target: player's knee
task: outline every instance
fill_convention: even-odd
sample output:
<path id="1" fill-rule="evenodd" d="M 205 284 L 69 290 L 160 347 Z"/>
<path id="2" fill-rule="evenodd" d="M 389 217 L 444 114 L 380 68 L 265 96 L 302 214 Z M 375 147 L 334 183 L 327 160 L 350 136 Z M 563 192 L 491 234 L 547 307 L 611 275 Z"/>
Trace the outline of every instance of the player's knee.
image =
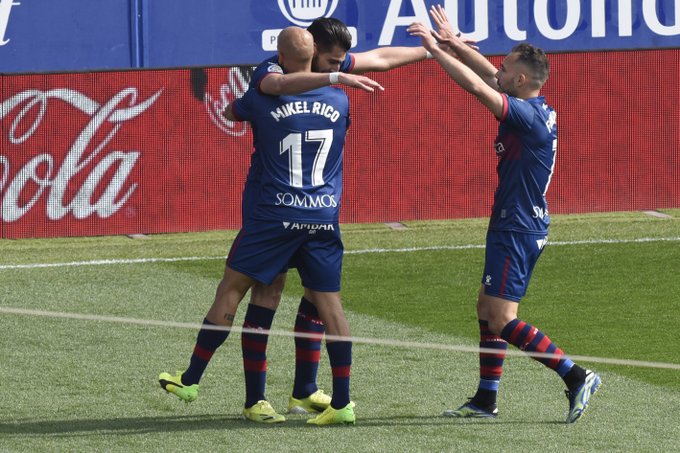
<path id="1" fill-rule="evenodd" d="M 478 319 L 487 321 L 489 330 L 495 335 L 500 336 L 503 329 L 508 323 L 517 317 L 517 303 L 496 297 L 480 294 L 477 306 Z"/>
<path id="2" fill-rule="evenodd" d="M 258 283 L 252 287 L 251 294 L 250 303 L 267 308 L 276 309 L 280 303 L 282 297 L 283 285 L 265 285 Z"/>
<path id="3" fill-rule="evenodd" d="M 488 319 L 488 326 L 491 333 L 497 336 L 500 336 L 503 329 L 507 323 L 502 317 L 498 317 L 490 316 L 490 319 Z"/>

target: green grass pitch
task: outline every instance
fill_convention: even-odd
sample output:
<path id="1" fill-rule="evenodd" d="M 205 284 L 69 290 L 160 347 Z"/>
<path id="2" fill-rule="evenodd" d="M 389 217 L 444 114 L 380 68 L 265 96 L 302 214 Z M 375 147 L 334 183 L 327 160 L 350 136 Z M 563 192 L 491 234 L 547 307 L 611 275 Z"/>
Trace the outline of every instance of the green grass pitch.
<path id="1" fill-rule="evenodd" d="M 507 359 L 499 396 L 499 418 L 492 420 L 454 420 L 441 417 L 442 411 L 459 405 L 474 393 L 478 377 L 476 353 L 379 344 L 355 343 L 351 398 L 356 402 L 357 426 L 320 428 L 305 425 L 306 416 L 293 415 L 279 426 L 259 426 L 240 419 L 244 395 L 239 335 L 233 333 L 208 366 L 197 401 L 187 405 L 159 389 L 156 375 L 186 368 L 197 330 L 190 328 L 16 314 L 1 309 L 18 309 L 197 324 L 207 312 L 223 269 L 223 259 L 235 233 L 231 232 L 155 235 L 146 240 L 120 237 L 0 241 L 0 452 L 145 451 L 300 451 L 307 452 L 406 451 L 677 451 L 680 440 L 680 370 L 579 362 L 599 372 L 604 382 L 583 419 L 574 425 L 565 425 L 567 402 L 559 376 L 529 358 L 513 355 Z M 671 218 L 663 219 L 639 213 L 620 213 L 554 216 L 549 245 L 540 258 L 519 316 L 542 329 L 566 354 L 680 364 L 680 210 L 664 210 Z M 381 224 L 342 226 L 347 253 L 343 271 L 343 297 L 353 335 L 367 338 L 476 347 L 478 332 L 474 308 L 483 264 L 483 248 L 484 241 L 486 218 L 455 221 L 406 222 L 407 230 L 392 230 Z M 272 336 L 269 348 L 268 399 L 277 410 L 284 411 L 292 386 L 294 353 L 292 337 Z M 290 272 L 285 297 L 274 322 L 274 330 L 291 331 L 301 290 L 296 272 Z M 42 267 L 33 264 L 107 260 L 124 260 L 115 264 Z M 327 356 L 323 351 L 319 377 L 320 387 L 332 390 Z M 137 258 L 198 257 L 192 261 L 128 262 Z M 242 324 L 243 306 L 234 325 Z"/>

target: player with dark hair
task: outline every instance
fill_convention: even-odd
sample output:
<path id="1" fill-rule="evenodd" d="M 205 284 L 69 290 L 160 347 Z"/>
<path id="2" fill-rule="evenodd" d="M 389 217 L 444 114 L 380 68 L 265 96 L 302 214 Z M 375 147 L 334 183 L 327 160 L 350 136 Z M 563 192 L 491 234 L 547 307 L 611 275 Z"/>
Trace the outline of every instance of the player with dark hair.
<path id="1" fill-rule="evenodd" d="M 158 377 L 162 387 L 185 401 L 193 401 L 197 396 L 200 377 L 215 351 L 226 339 L 229 332 L 214 326 L 231 326 L 239 303 L 256 281 L 268 286 L 294 261 L 315 311 L 329 334 L 338 337 L 349 337 L 350 331 L 343 311 L 339 292 L 343 251 L 338 222 L 342 183 L 342 163 L 344 142 L 349 121 L 349 102 L 346 94 L 340 89 L 325 87 L 296 95 L 270 96 L 253 89 L 227 107 L 225 114 L 229 120 L 251 121 L 259 164 L 258 191 L 250 194 L 250 209 L 228 255 L 224 276 L 218 287 L 214 302 L 205 319 L 187 370 L 175 376 L 163 373 Z M 275 411 L 265 397 L 267 332 L 271 327 L 273 311 L 250 303 L 245 319 L 242 345 L 246 383 L 246 401 L 243 414 L 246 419 L 261 423 L 277 423 L 286 419 Z M 322 413 L 307 422 L 315 425 L 354 424 L 355 416 L 349 394 L 352 343 L 342 339 L 326 343 L 333 376 L 333 397 Z M 282 31 L 278 44 L 280 64 L 292 73 L 310 71 L 314 50 L 312 34 L 298 27 L 290 27 Z M 298 205 L 292 200 L 307 200 Z M 366 78 L 365 83 L 378 84 Z"/>
<path id="2" fill-rule="evenodd" d="M 315 52 L 312 64 L 312 72 L 291 72 L 282 67 L 279 55 L 270 58 L 257 66 L 251 78 L 249 88 L 267 95 L 295 94 L 336 83 L 369 91 L 381 88 L 378 84 L 360 74 L 369 71 L 383 71 L 425 59 L 429 53 L 422 47 L 386 47 L 354 54 L 348 52 L 352 43 L 351 33 L 343 22 L 334 18 L 317 18 L 307 29 L 314 38 Z M 288 411 L 292 413 L 309 413 L 322 412 L 329 405 L 331 398 L 317 387 L 316 381 L 320 354 L 321 342 L 320 338 L 324 331 L 324 326 L 312 301 L 309 291 L 305 290 L 299 306 L 294 328 L 295 333 L 312 334 L 316 336 L 295 338 L 295 375 L 292 393 L 289 399 Z M 287 274 L 283 271 L 269 286 L 257 282 L 251 290 L 249 310 L 252 305 L 270 323 L 280 302 Z M 242 218 L 247 220 L 254 205 L 252 200 L 259 192 L 261 166 L 257 150 L 251 155 L 251 165 L 247 178 L 242 201 Z"/>
<path id="3" fill-rule="evenodd" d="M 338 83 L 357 88 L 376 88 L 375 85 L 367 85 L 364 78 L 350 76 L 375 71 L 385 71 L 428 58 L 430 54 L 422 47 L 383 47 L 360 53 L 349 53 L 352 42 L 351 35 L 346 25 L 338 19 L 321 17 L 317 19 L 308 27 L 308 31 L 313 35 L 315 43 L 315 53 L 312 65 L 312 73 L 283 74 L 283 72 L 267 71 L 270 66 L 278 64 L 277 56 L 273 56 L 257 66 L 250 83 L 250 87 L 257 87 L 262 93 L 271 95 L 294 94 L 332 84 Z M 276 77 L 268 77 L 272 74 Z"/>
<path id="4" fill-rule="evenodd" d="M 497 167 L 498 182 L 486 240 L 485 265 L 477 306 L 480 332 L 480 382 L 475 396 L 457 409 L 445 411 L 444 415 L 455 417 L 495 417 L 498 413 L 496 399 L 508 342 L 529 353 L 538 353 L 534 358 L 558 373 L 566 384 L 569 409 L 566 422 L 573 423 L 580 418 L 601 383 L 599 375 L 574 364 L 542 331 L 518 318 L 519 302 L 525 294 L 533 269 L 546 243 L 550 220 L 545 196 L 553 174 L 557 147 L 556 111 L 546 103 L 540 91 L 548 77 L 549 63 L 544 51 L 529 44 L 519 44 L 508 54 L 498 70 L 485 58 L 453 34 L 444 10 L 440 5 L 429 10 L 438 31 L 429 30 L 421 23 L 412 23 L 407 32 L 420 37 L 424 46 L 458 85 L 475 96 L 500 122 L 494 147 L 499 160 Z"/>
<path id="5" fill-rule="evenodd" d="M 342 49 L 346 52 L 351 48 L 352 38 L 347 26 L 341 21 L 335 18 L 322 17 L 317 19 L 306 29 L 311 33 L 314 38 L 317 53 L 323 53 L 332 51 L 334 47 L 338 47 Z M 314 70 L 314 61 L 312 69 Z"/>

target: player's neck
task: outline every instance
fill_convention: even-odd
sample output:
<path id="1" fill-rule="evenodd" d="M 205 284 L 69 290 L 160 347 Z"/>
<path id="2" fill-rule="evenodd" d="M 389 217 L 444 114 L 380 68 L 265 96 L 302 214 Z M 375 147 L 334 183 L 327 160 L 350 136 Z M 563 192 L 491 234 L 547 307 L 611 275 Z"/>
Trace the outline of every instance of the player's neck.
<path id="1" fill-rule="evenodd" d="M 527 90 L 527 91 L 520 93 L 519 93 L 517 97 L 521 99 L 526 100 L 534 98 L 540 96 L 540 90 Z"/>

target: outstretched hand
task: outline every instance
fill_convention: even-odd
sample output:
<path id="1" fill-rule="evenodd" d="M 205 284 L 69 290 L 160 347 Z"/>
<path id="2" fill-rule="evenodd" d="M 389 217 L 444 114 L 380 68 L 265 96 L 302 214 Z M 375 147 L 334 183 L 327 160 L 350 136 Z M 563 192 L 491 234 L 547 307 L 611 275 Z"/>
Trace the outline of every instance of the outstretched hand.
<path id="1" fill-rule="evenodd" d="M 439 44 L 440 43 L 450 45 L 462 35 L 460 33 L 456 34 L 453 31 L 447 16 L 442 6 L 438 4 L 432 6 L 429 12 L 432 19 L 437 28 L 437 31 L 432 30 L 432 34 Z"/>
<path id="2" fill-rule="evenodd" d="M 412 36 L 420 37 L 422 45 L 425 49 L 431 52 L 437 45 L 436 36 L 434 36 L 435 32 L 432 30 L 428 29 L 425 25 L 420 22 L 414 22 L 407 28 L 407 32 Z"/>
<path id="3" fill-rule="evenodd" d="M 346 73 L 339 73 L 338 83 L 342 84 L 346 86 L 357 88 L 369 92 L 373 92 L 377 89 L 384 92 L 384 88 L 377 82 L 370 78 L 365 76 Z"/>
<path id="4" fill-rule="evenodd" d="M 459 40 L 469 47 L 475 50 L 479 50 L 479 48 L 476 44 L 476 41 L 464 38 L 461 33 L 454 33 L 445 11 L 441 5 L 437 4 L 432 6 L 429 13 L 433 21 L 437 28 L 437 32 L 433 31 L 433 36 L 437 39 L 438 43 L 449 46 L 457 40 Z"/>

